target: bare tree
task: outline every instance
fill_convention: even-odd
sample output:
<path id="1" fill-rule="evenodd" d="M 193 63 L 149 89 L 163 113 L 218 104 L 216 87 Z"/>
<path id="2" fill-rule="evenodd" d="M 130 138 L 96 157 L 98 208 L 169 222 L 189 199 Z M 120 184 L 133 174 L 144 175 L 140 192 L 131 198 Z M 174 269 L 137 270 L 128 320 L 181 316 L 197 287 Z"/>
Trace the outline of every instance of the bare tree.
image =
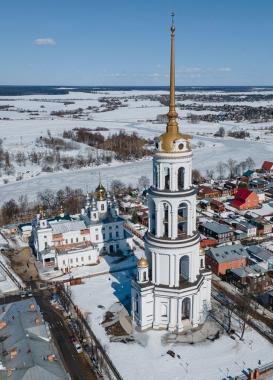
<path id="1" fill-rule="evenodd" d="M 249 156 L 245 161 L 246 165 L 247 168 L 250 169 L 254 169 L 255 167 L 255 163 L 253 159 L 251 159 L 253 158 Z"/>
<path id="2" fill-rule="evenodd" d="M 227 162 L 227 164 L 226 165 L 229 171 L 229 176 L 230 178 L 234 178 L 236 171 L 236 169 L 237 161 L 232 159 L 231 157 Z"/>
<path id="3" fill-rule="evenodd" d="M 147 189 L 149 187 L 150 183 L 150 182 L 149 178 L 145 176 L 141 176 L 138 181 L 139 188 L 142 189 Z"/>
<path id="4" fill-rule="evenodd" d="M 208 180 L 213 180 L 214 176 L 214 170 L 212 169 L 207 169 L 206 172 L 206 178 L 210 179 Z"/>
<path id="5" fill-rule="evenodd" d="M 224 179 L 225 175 L 225 173 L 226 165 L 221 161 L 219 161 L 216 166 L 216 171 L 217 171 L 219 175 L 219 179 L 221 180 Z"/>

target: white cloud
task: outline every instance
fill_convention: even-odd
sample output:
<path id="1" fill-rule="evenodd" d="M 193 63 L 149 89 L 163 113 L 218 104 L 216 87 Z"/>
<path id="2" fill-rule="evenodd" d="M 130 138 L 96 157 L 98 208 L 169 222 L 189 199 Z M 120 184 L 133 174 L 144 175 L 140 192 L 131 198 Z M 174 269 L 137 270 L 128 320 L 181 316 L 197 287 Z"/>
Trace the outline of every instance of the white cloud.
<path id="1" fill-rule="evenodd" d="M 44 46 L 51 46 L 56 45 L 56 41 L 54 39 L 50 38 L 37 38 L 39 39 L 35 39 L 34 42 L 35 45 Z"/>
<path id="2" fill-rule="evenodd" d="M 229 67 L 222 67 L 218 69 L 218 71 L 225 72 L 230 72 L 231 70 L 231 68 Z"/>

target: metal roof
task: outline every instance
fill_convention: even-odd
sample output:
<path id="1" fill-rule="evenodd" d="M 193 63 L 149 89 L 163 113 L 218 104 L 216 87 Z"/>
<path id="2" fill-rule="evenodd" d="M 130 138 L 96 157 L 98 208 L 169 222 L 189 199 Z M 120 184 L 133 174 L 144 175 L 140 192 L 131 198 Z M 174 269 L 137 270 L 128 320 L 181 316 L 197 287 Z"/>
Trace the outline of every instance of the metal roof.
<path id="1" fill-rule="evenodd" d="M 232 245 L 225 245 L 220 247 L 212 248 L 206 251 L 206 255 L 207 255 L 215 260 L 216 262 L 221 263 L 238 260 L 244 257 L 248 257 L 248 254 L 245 248 L 240 244 L 236 244 Z"/>
<path id="2" fill-rule="evenodd" d="M 86 228 L 84 221 L 80 220 L 76 220 L 72 221 L 66 221 L 50 222 L 50 227 L 52 228 L 53 234 L 64 233 L 72 231 L 78 231 Z"/>
<path id="3" fill-rule="evenodd" d="M 227 225 L 221 224 L 217 222 L 213 221 L 209 222 L 207 222 L 203 223 L 203 227 L 204 227 L 218 234 L 233 232 L 233 230 L 229 227 Z"/>

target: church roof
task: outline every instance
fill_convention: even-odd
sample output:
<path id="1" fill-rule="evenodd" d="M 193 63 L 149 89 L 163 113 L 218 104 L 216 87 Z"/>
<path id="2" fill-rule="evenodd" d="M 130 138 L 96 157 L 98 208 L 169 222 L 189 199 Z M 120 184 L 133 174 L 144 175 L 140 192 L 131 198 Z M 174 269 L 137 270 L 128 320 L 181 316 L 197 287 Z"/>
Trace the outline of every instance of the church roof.
<path id="1" fill-rule="evenodd" d="M 64 221 L 54 222 L 50 222 L 50 225 L 54 234 L 65 233 L 65 232 L 76 231 L 81 230 L 86 228 L 84 221 L 80 220 L 75 220 L 73 221 Z"/>

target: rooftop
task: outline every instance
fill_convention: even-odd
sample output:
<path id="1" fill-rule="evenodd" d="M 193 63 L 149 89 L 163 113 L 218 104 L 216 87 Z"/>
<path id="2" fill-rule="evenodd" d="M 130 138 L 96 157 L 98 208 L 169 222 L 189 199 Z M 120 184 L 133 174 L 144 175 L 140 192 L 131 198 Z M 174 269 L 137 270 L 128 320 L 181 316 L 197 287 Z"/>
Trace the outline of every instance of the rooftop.
<path id="1" fill-rule="evenodd" d="M 208 221 L 204 223 L 203 222 L 203 227 L 204 227 L 218 234 L 229 233 L 233 231 L 231 228 L 226 225 L 218 223 L 219 222 L 212 221 Z"/>
<path id="2" fill-rule="evenodd" d="M 219 263 L 221 263 L 233 261 L 246 257 L 248 257 L 248 254 L 246 250 L 241 244 L 236 244 L 238 245 L 227 245 L 219 247 L 213 248 L 211 248 L 205 252 L 206 255 L 212 258 Z"/>
<path id="3" fill-rule="evenodd" d="M 2 311 L 0 318 L 1 361 L 2 365 L 0 371 L 1 379 L 24 380 L 56 380 L 67 379 L 67 377 L 53 345 L 48 329 L 43 320 L 38 306 L 34 298 L 20 301 L 2 306 Z M 11 375 L 8 369 L 11 369 Z"/>

